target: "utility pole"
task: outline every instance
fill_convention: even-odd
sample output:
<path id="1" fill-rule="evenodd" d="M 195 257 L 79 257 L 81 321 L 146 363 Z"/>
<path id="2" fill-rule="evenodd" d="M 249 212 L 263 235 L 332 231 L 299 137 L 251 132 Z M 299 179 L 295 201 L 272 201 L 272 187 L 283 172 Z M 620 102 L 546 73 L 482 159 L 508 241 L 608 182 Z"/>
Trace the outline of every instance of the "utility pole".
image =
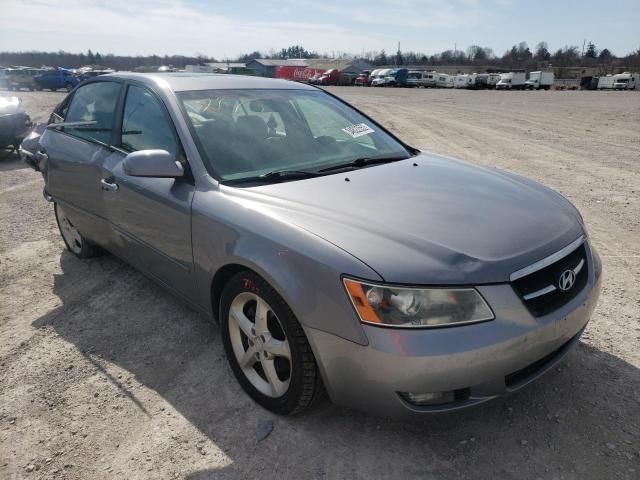
<path id="1" fill-rule="evenodd" d="M 583 40 L 582 55 L 580 56 L 584 57 L 584 53 L 586 41 L 586 39 Z"/>

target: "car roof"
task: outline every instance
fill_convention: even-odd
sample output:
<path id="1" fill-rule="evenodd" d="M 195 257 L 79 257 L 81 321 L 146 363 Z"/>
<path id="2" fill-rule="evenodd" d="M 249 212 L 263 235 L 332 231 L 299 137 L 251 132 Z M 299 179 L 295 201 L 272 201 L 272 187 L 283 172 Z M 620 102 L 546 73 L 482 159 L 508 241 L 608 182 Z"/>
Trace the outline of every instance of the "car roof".
<path id="1" fill-rule="evenodd" d="M 151 85 L 167 86 L 174 92 L 182 91 L 203 90 L 234 89 L 285 89 L 308 90 L 316 90 L 315 87 L 293 81 L 244 75 L 197 73 L 182 72 L 150 73 L 117 72 L 97 77 L 102 78 L 108 77 L 134 80 Z"/>

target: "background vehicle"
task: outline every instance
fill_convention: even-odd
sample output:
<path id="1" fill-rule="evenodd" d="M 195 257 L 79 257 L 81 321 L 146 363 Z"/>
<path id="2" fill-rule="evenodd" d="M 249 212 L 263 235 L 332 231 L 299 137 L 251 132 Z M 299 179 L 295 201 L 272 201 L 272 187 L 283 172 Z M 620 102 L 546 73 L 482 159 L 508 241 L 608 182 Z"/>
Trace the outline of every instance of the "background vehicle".
<path id="1" fill-rule="evenodd" d="M 384 78 L 384 82 L 382 86 L 393 87 L 402 87 L 407 86 L 407 81 L 408 69 L 404 68 L 397 68 L 395 69 L 391 69 Z"/>
<path id="2" fill-rule="evenodd" d="M 553 86 L 554 82 L 554 72 L 536 71 L 529 73 L 529 79 L 525 83 L 525 88 L 531 90 L 549 90 Z"/>
<path id="3" fill-rule="evenodd" d="M 380 75 L 380 72 L 384 69 L 374 69 L 369 75 L 367 79 L 367 86 L 372 86 L 372 81 Z"/>
<path id="4" fill-rule="evenodd" d="M 408 71 L 406 85 L 409 87 L 420 87 L 421 85 L 421 81 L 426 72 L 414 70 L 409 70 L 411 71 Z"/>
<path id="5" fill-rule="evenodd" d="M 454 76 L 451 76 L 447 74 L 445 74 L 439 73 L 441 74 L 437 74 L 436 83 L 436 87 L 441 88 L 453 88 L 454 84 Z"/>
<path id="6" fill-rule="evenodd" d="M 526 72 L 510 72 L 501 74 L 500 79 L 496 85 L 496 89 L 513 90 L 520 90 L 524 89 L 526 80 Z"/>
<path id="7" fill-rule="evenodd" d="M 612 75 L 605 75 L 607 76 L 603 76 L 599 77 L 598 82 L 597 89 L 599 90 L 612 89 L 614 88 L 615 77 Z"/>
<path id="8" fill-rule="evenodd" d="M 319 78 L 317 82 L 318 85 L 340 85 L 340 74 L 339 70 L 335 69 L 330 69 L 323 73 Z"/>
<path id="9" fill-rule="evenodd" d="M 39 90 L 47 89 L 53 91 L 63 89 L 70 91 L 84 79 L 70 70 L 59 68 L 60 69 L 47 70 L 34 77 L 35 88 Z"/>
<path id="10" fill-rule="evenodd" d="M 44 71 L 42 69 L 28 68 L 24 68 L 9 68 L 4 71 L 5 86 L 10 90 L 17 90 L 24 89 L 33 90 L 37 87 L 34 81 L 34 77 Z"/>
<path id="11" fill-rule="evenodd" d="M 454 78 L 454 88 L 462 88 L 471 89 L 475 88 L 477 74 L 457 74 Z"/>
<path id="12" fill-rule="evenodd" d="M 374 75 L 373 73 L 370 77 L 370 85 L 373 87 L 384 86 L 386 82 L 386 77 L 388 76 L 392 69 L 381 69 Z"/>
<path id="13" fill-rule="evenodd" d="M 599 77 L 597 76 L 583 76 L 580 80 L 580 89 L 583 90 L 597 90 L 598 86 Z"/>
<path id="14" fill-rule="evenodd" d="M 357 76 L 354 82 L 355 87 L 356 86 L 368 86 L 368 79 L 371 72 L 368 70 L 364 70 Z"/>
<path id="15" fill-rule="evenodd" d="M 14 96 L 8 97 L 0 97 L 0 151 L 9 146 L 13 149 L 17 149 L 25 136 L 28 134 L 32 124 L 31 119 L 24 109 L 21 98 Z"/>
<path id="16" fill-rule="evenodd" d="M 437 72 L 433 71 L 428 71 L 430 72 L 423 72 L 422 76 L 423 77 L 419 79 L 419 86 L 421 86 L 425 88 L 435 88 L 436 86 L 436 82 Z"/>
<path id="17" fill-rule="evenodd" d="M 620 74 L 614 75 L 613 85 L 613 89 L 618 90 L 629 90 L 640 89 L 640 76 L 637 74 L 632 74 L 628 72 L 624 72 Z"/>

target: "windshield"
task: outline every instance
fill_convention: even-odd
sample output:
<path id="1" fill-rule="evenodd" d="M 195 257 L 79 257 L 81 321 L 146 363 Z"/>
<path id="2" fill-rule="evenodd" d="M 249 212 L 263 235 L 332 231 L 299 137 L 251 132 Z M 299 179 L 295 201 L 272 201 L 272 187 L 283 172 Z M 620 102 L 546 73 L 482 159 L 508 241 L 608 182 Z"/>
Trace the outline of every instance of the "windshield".
<path id="1" fill-rule="evenodd" d="M 313 172 L 361 158 L 409 157 L 410 153 L 398 142 L 356 111 L 322 91 L 282 90 L 246 90 L 219 90 L 179 92 L 178 96 L 193 127 L 200 152 L 208 166 L 224 181 L 238 181 L 281 170 L 301 170 Z"/>

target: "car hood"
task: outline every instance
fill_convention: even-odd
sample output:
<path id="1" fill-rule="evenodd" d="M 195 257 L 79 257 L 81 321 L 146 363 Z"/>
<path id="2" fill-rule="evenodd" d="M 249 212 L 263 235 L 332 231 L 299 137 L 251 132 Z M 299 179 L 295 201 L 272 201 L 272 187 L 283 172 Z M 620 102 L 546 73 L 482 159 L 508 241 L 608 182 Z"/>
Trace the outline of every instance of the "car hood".
<path id="1" fill-rule="evenodd" d="M 315 178 L 248 188 L 224 187 L 226 193 L 237 196 L 280 221 L 302 228 L 345 250 L 372 268 L 387 282 L 409 284 L 474 284 L 507 282 L 510 274 L 559 250 L 583 234 L 580 217 L 576 209 L 559 194 L 537 183 L 509 173 L 477 166 L 431 154 L 422 154 L 411 159 Z"/>

